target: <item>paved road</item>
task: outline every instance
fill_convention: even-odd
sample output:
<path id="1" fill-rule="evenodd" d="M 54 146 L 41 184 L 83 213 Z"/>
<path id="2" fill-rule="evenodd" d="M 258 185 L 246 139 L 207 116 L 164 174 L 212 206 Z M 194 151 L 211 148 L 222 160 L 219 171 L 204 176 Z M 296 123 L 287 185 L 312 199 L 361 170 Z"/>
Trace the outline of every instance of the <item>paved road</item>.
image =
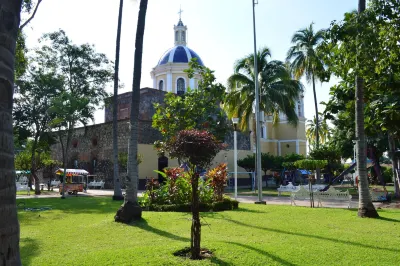
<path id="1" fill-rule="evenodd" d="M 91 189 L 84 193 L 78 193 L 78 197 L 93 196 L 91 197 L 102 196 L 113 196 L 113 190 L 95 189 Z M 282 197 L 276 197 L 264 196 L 263 199 L 267 204 L 276 205 L 291 205 L 290 198 L 281 196 Z M 347 201 L 335 201 L 323 201 L 323 207 L 334 208 L 347 208 L 348 206 Z M 48 195 L 40 195 L 38 196 L 31 192 L 31 196 L 22 196 L 18 195 L 16 199 L 29 198 L 55 198 L 60 197 L 58 189 L 54 189 L 56 193 Z M 254 202 L 258 201 L 258 196 L 245 196 L 239 195 L 237 200 L 242 203 L 254 204 Z M 377 207 L 395 207 L 399 208 L 399 202 L 393 202 L 389 204 L 376 202 L 373 204 Z M 310 206 L 310 202 L 307 200 L 302 201 L 296 201 L 296 206 Z M 358 208 L 358 199 L 353 199 L 351 202 L 351 208 Z M 143 191 L 139 191 L 139 195 L 140 197 Z M 65 195 L 71 197 L 77 197 L 72 195 Z M 315 200 L 315 207 L 317 206 L 317 202 Z M 125 193 L 125 191 L 122 192 Z"/>

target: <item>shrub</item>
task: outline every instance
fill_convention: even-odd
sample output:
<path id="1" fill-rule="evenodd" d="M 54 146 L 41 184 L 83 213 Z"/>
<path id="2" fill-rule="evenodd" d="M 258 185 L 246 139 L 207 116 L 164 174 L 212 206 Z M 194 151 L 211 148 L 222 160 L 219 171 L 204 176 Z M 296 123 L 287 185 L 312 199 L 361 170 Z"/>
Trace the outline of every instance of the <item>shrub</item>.
<path id="1" fill-rule="evenodd" d="M 385 167 L 381 167 L 382 175 L 385 183 L 392 183 L 393 181 L 393 173 L 392 168 Z"/>
<path id="2" fill-rule="evenodd" d="M 226 184 L 227 178 L 227 164 L 225 163 L 221 163 L 216 167 L 212 170 L 208 171 L 206 175 L 207 179 L 210 179 L 211 183 L 210 183 L 213 189 L 214 193 L 214 199 L 217 201 L 221 201 L 223 197 L 224 188 Z"/>

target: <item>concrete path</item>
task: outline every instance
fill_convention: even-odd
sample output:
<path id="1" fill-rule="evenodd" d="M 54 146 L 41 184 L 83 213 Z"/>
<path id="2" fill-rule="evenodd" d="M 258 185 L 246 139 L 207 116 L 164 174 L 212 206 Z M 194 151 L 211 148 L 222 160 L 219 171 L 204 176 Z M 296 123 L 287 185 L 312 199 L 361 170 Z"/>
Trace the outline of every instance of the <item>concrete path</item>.
<path id="1" fill-rule="evenodd" d="M 111 196 L 113 195 L 113 190 L 99 189 L 89 189 L 86 193 L 78 193 L 78 197 L 82 197 Z M 290 197 L 286 197 L 282 196 L 280 197 L 276 197 L 264 196 L 263 199 L 267 205 L 291 205 Z M 322 202 L 323 207 L 332 208 L 347 208 L 348 206 L 347 201 L 335 201 L 331 200 Z M 17 199 L 38 198 L 59 198 L 60 196 L 57 189 L 55 189 L 54 194 L 46 195 L 34 195 L 34 191 L 30 196 L 23 196 L 17 195 Z M 237 200 L 242 203 L 253 204 L 258 200 L 258 196 L 245 196 L 239 195 Z M 374 204 L 378 209 L 378 207 L 385 208 L 395 207 L 399 208 L 399 202 L 386 203 L 374 202 Z M 301 201 L 296 201 L 296 206 L 302 206 L 309 207 L 311 203 L 307 200 L 303 200 Z M 358 208 L 358 199 L 353 199 L 351 202 L 351 208 Z M 142 195 L 143 191 L 139 191 L 138 196 Z M 65 195 L 68 197 L 75 197 L 77 196 L 71 195 Z M 314 206 L 317 207 L 317 201 L 315 201 Z M 123 195 L 125 192 L 123 189 Z"/>

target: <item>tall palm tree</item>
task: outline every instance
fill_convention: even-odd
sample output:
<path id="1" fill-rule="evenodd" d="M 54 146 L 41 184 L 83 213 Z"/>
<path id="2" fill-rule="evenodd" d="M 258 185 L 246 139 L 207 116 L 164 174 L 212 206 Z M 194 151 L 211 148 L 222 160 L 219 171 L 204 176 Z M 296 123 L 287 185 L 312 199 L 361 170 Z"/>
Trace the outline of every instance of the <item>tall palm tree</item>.
<path id="1" fill-rule="evenodd" d="M 1 42 L 0 71 L 0 139 L 0 161 L 2 162 L 0 168 L 0 218 L 0 263 L 7 265 L 21 265 L 19 249 L 19 226 L 17 214 L 14 157 L 13 127 L 12 116 L 14 85 L 14 73 L 15 51 L 19 25 L 22 0 L 0 0 L 0 12 L 2 19 L 0 22 L 0 36 L 3 41 Z"/>
<path id="2" fill-rule="evenodd" d="M 331 130 L 326 122 L 327 121 L 322 119 L 322 118 L 318 119 L 319 123 L 317 127 L 317 120 L 315 116 L 314 116 L 313 120 L 307 120 L 307 124 L 306 137 L 309 143 L 315 146 L 316 140 L 317 130 L 318 128 L 318 136 L 319 134 L 321 144 L 325 143 L 330 137 L 331 135 Z"/>
<path id="3" fill-rule="evenodd" d="M 289 71 L 284 63 L 280 61 L 267 61 L 271 55 L 269 49 L 265 47 L 257 51 L 257 56 L 258 78 L 260 90 L 260 111 L 264 111 L 265 113 L 273 116 L 274 122 L 278 122 L 280 112 L 286 115 L 290 123 L 297 125 L 298 119 L 295 110 L 295 100 L 297 100 L 301 91 L 303 91 L 303 85 L 298 81 L 292 79 Z M 255 93 L 254 88 L 255 84 L 254 69 L 254 55 L 250 54 L 236 62 L 234 68 L 234 74 L 229 77 L 228 82 L 228 92 L 224 106 L 229 117 L 239 116 L 241 117 L 239 126 L 241 130 L 247 130 L 251 118 L 253 113 L 253 104 L 255 100 Z"/>
<path id="4" fill-rule="evenodd" d="M 357 168 L 359 179 L 359 203 L 358 216 L 362 217 L 366 217 L 375 218 L 379 216 L 372 202 L 371 197 L 369 191 L 369 186 L 368 182 L 366 162 L 367 162 L 366 153 L 366 146 L 364 126 L 364 81 L 362 77 L 358 75 L 359 63 L 357 59 L 356 64 L 356 86 L 355 97 L 356 103 L 355 112 L 356 116 L 355 123 L 356 128 L 357 150 L 356 154 L 357 162 Z M 358 15 L 360 16 L 362 12 L 364 12 L 366 4 L 366 0 L 358 0 Z M 360 51 L 357 48 L 357 58 Z M 357 44 L 358 42 L 358 36 L 357 38 Z"/>
<path id="5" fill-rule="evenodd" d="M 315 81 L 319 79 L 320 81 L 324 69 L 323 64 L 316 51 L 318 45 L 323 39 L 324 30 L 320 30 L 314 33 L 313 24 L 312 22 L 308 27 L 297 31 L 293 36 L 291 41 L 294 45 L 289 50 L 287 54 L 287 61 L 290 62 L 290 68 L 296 79 L 299 79 L 305 75 L 307 82 L 312 82 L 313 89 L 316 120 L 316 146 L 318 149 L 319 143 L 319 132 L 318 128 L 319 124 L 318 109 L 318 105 L 315 86 Z"/>
<path id="6" fill-rule="evenodd" d="M 130 121 L 130 131 L 131 131 L 128 150 L 128 161 L 127 165 L 128 169 L 128 174 L 127 179 L 129 183 L 126 192 L 124 205 L 118 210 L 115 219 L 116 221 L 128 223 L 133 219 L 141 219 L 141 209 L 137 202 L 138 182 L 138 124 L 139 114 L 140 92 L 140 87 L 142 64 L 143 42 L 146 15 L 148 0 L 140 0 L 139 12 L 138 16 L 136 36 L 135 44 L 134 65 L 131 108 Z"/>
<path id="7" fill-rule="evenodd" d="M 112 128 L 113 136 L 113 159 L 114 169 L 113 173 L 114 187 L 114 191 L 113 200 L 122 200 L 123 198 L 122 194 L 120 181 L 119 176 L 118 153 L 118 122 L 117 124 L 118 116 L 118 94 L 119 72 L 120 43 L 122 23 L 123 7 L 123 0 L 120 0 L 118 20 L 117 36 L 116 43 L 116 55 L 115 64 L 114 85 L 113 108 L 113 130 Z"/>

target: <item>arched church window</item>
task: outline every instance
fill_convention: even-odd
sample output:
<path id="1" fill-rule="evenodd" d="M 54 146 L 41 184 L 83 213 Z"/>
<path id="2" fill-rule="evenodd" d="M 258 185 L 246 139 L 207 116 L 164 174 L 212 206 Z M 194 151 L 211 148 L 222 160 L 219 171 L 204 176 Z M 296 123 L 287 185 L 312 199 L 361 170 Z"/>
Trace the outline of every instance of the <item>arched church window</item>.
<path id="1" fill-rule="evenodd" d="M 179 95 L 183 95 L 185 92 L 185 80 L 183 78 L 179 78 L 177 81 L 177 94 Z"/>
<path id="2" fill-rule="evenodd" d="M 186 40 L 185 36 L 186 37 L 185 31 L 182 31 L 181 34 L 181 41 L 185 42 Z"/>
<path id="3" fill-rule="evenodd" d="M 176 43 L 178 40 L 178 36 L 179 32 L 177 30 L 175 33 L 175 39 Z"/>
<path id="4" fill-rule="evenodd" d="M 161 91 L 163 91 L 163 82 L 164 84 L 163 80 L 160 80 L 159 83 L 158 89 Z"/>

